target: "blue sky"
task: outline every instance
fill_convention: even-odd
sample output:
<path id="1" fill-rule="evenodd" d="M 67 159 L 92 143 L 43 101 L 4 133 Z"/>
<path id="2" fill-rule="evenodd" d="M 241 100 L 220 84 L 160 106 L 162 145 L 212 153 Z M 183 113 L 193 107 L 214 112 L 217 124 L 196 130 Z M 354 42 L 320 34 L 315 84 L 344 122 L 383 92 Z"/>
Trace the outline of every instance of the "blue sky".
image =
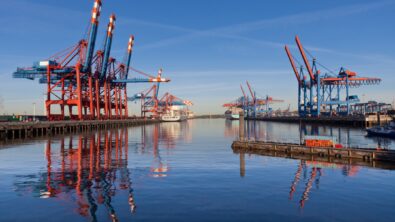
<path id="1" fill-rule="evenodd" d="M 297 33 L 307 49 L 325 66 L 337 71 L 342 66 L 357 72 L 360 76 L 379 77 L 384 81 L 378 86 L 368 86 L 352 90 L 353 94 L 365 95 L 364 100 L 373 99 L 392 103 L 395 97 L 395 13 L 395 0 L 388 0 L 341 0 L 323 1 L 303 0 L 299 1 L 289 0 L 268 1 L 254 0 L 237 1 L 229 0 L 165 0 L 146 0 L 142 1 L 130 0 L 104 0 L 98 39 L 98 45 L 102 44 L 109 15 L 114 12 L 117 16 L 112 56 L 122 60 L 129 35 L 134 34 L 136 39 L 132 63 L 133 67 L 154 74 L 161 66 L 164 70 L 163 75 L 171 79 L 172 83 L 164 84 L 160 92 L 168 91 L 182 98 L 192 100 L 195 104 L 192 109 L 198 113 L 223 113 L 222 104 L 232 100 L 241 94 L 238 86 L 248 79 L 259 95 L 266 95 L 285 100 L 281 107 L 290 106 L 296 110 L 297 92 L 297 84 L 286 55 L 283 49 L 284 43 L 294 47 L 294 38 Z M 44 59 L 74 44 L 83 37 L 89 21 L 93 0 L 67 0 L 62 1 L 44 0 L 0 0 L 0 113 L 32 113 L 32 103 L 43 104 L 45 86 L 32 81 L 11 78 L 12 72 L 18 67 L 31 66 L 33 62 Z M 130 84 L 128 90 L 130 95 L 150 87 L 148 84 Z M 38 105 L 37 109 L 38 113 L 43 113 L 43 105 Z M 295 56 L 299 56 L 295 48 L 291 48 Z"/>

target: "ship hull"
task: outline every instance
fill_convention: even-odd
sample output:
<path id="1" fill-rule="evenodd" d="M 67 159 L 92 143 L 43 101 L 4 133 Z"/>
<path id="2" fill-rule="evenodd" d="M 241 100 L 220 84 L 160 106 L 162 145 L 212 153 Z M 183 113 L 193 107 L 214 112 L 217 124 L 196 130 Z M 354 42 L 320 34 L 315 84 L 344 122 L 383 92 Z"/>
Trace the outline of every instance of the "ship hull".
<path id="1" fill-rule="evenodd" d="M 162 117 L 161 115 L 161 120 L 164 122 L 179 122 L 187 120 L 187 116 L 181 115 L 177 115 L 171 116 L 167 115 L 163 115 Z"/>
<path id="2" fill-rule="evenodd" d="M 385 137 L 395 139 L 395 130 L 384 130 L 380 128 L 370 128 L 372 129 L 367 129 L 368 136 L 374 136 Z"/>
<path id="3" fill-rule="evenodd" d="M 228 114 L 225 114 L 226 119 L 231 120 L 238 120 L 239 118 L 239 114 L 232 114 L 226 113 Z"/>

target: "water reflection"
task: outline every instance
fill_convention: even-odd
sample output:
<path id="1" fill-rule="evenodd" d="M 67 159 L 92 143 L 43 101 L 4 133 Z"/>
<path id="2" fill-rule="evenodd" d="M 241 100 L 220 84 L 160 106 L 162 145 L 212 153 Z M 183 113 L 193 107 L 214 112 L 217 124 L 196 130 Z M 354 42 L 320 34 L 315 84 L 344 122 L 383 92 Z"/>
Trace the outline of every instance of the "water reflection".
<path id="1" fill-rule="evenodd" d="M 170 170 L 169 164 L 163 159 L 162 146 L 166 150 L 175 148 L 178 140 L 189 141 L 193 138 L 189 129 L 191 122 L 170 123 L 141 126 L 137 131 L 141 130 L 140 134 L 141 138 L 136 138 L 136 143 L 129 141 L 129 128 L 124 128 L 77 135 L 72 135 L 55 139 L 48 139 L 45 144 L 44 155 L 46 162 L 45 170 L 37 175 L 31 175 L 17 176 L 14 183 L 15 191 L 20 194 L 29 195 L 40 198 L 51 198 L 71 202 L 74 207 L 74 211 L 81 216 L 89 218 L 93 221 L 97 221 L 99 208 L 103 208 L 112 221 L 118 221 L 117 211 L 113 202 L 117 196 L 124 200 L 123 204 L 128 205 L 131 214 L 136 213 L 136 202 L 134 196 L 131 177 L 131 171 L 128 167 L 129 146 L 135 147 L 138 154 L 147 154 L 153 157 L 148 173 L 150 177 L 155 178 L 167 177 Z M 123 197 L 126 192 L 127 198 Z"/>
<path id="2" fill-rule="evenodd" d="M 192 141 L 192 132 L 190 129 L 192 121 L 186 121 L 182 122 L 172 122 L 157 124 L 150 126 L 141 126 L 141 147 L 142 153 L 146 153 L 152 147 L 153 162 L 150 168 L 151 176 L 155 178 L 166 177 L 168 172 L 170 169 L 168 163 L 163 160 L 161 151 L 160 146 L 167 150 L 175 148 L 177 143 L 181 141 L 188 142 Z"/>
<path id="3" fill-rule="evenodd" d="M 267 124 L 268 123 L 266 122 L 254 121 L 247 121 L 246 119 L 245 124 L 245 133 L 246 137 L 250 140 L 273 140 L 274 138 L 270 132 L 273 128 L 272 124 Z M 224 136 L 227 137 L 232 138 L 236 138 L 238 137 L 239 127 L 239 122 L 230 120 L 226 119 L 228 120 L 225 120 L 225 127 Z M 266 124 L 262 124 L 263 123 L 267 123 Z"/>
<path id="4" fill-rule="evenodd" d="M 134 199 L 131 178 L 131 173 L 127 166 L 128 162 L 128 134 L 127 129 L 121 129 L 119 130 L 113 130 L 90 135 L 80 135 L 75 138 L 71 136 L 67 138 L 61 138 L 58 143 L 54 143 L 49 139 L 46 144 L 45 151 L 45 156 L 47 164 L 46 171 L 37 176 L 31 175 L 20 177 L 15 184 L 17 192 L 27 193 L 31 192 L 35 196 L 42 198 L 54 198 L 66 201 L 74 201 L 76 212 L 83 217 L 90 217 L 93 221 L 97 221 L 96 214 L 100 205 L 104 206 L 112 221 L 118 221 L 116 210 L 113 206 L 112 200 L 117 195 L 119 190 L 124 190 L 128 192 L 128 197 L 124 203 L 129 205 L 131 213 L 134 213 L 136 209 L 136 204 Z"/>
<path id="5" fill-rule="evenodd" d="M 151 175 L 153 177 L 166 177 L 169 170 L 168 164 L 164 163 L 163 163 L 159 148 L 159 139 L 164 137 L 160 137 L 160 135 L 164 135 L 159 133 L 160 131 L 160 125 L 155 125 L 152 132 L 152 135 L 148 136 L 146 130 L 146 126 L 142 126 L 142 140 L 141 138 L 142 144 L 142 149 L 144 150 L 147 148 L 147 141 L 152 141 L 152 144 L 149 144 L 148 146 L 153 148 L 153 152 L 154 160 L 152 165 L 150 169 Z M 173 138 L 165 139 L 167 142 L 171 144 L 173 142 Z"/>
<path id="6" fill-rule="evenodd" d="M 300 175 L 303 170 L 304 178 L 303 178 L 306 182 L 306 172 L 310 171 L 307 181 L 299 202 L 299 207 L 303 209 L 306 203 L 309 199 L 310 193 L 313 188 L 313 184 L 315 190 L 318 191 L 319 189 L 321 177 L 324 175 L 324 169 L 339 169 L 343 176 L 351 177 L 356 175 L 360 169 L 360 167 L 354 165 L 333 163 L 321 161 L 311 161 L 301 160 L 296 171 L 295 176 L 292 182 L 290 190 L 290 195 L 289 199 L 292 200 L 292 196 L 297 190 L 297 185 L 300 179 Z"/>
<path id="7" fill-rule="evenodd" d="M 309 160 L 300 160 L 296 168 L 295 174 L 291 180 L 291 184 L 288 198 L 291 202 L 299 192 L 300 198 L 298 198 L 299 208 L 301 209 L 305 207 L 306 203 L 310 198 L 312 190 L 316 192 L 319 191 L 320 186 L 321 182 L 321 177 L 324 177 L 324 171 L 334 169 L 340 172 L 343 176 L 348 177 L 355 177 L 361 168 L 362 167 L 350 164 L 342 164 L 330 162 Z M 239 154 L 240 158 L 240 177 L 245 177 L 246 173 L 246 168 L 245 153 L 242 152 Z"/>
<path id="8" fill-rule="evenodd" d="M 215 221 L 242 221 L 261 220 L 284 221 L 314 221 L 331 217 L 334 221 L 369 220 L 379 217 L 378 221 L 393 217 L 393 205 L 394 194 L 387 190 L 393 190 L 394 171 L 379 169 L 362 165 L 361 170 L 356 166 L 340 159 L 334 160 L 337 164 L 326 162 L 321 158 L 308 158 L 301 160 L 257 156 L 253 153 L 234 156 L 227 144 L 231 144 L 234 138 L 224 138 L 224 126 L 229 123 L 220 120 L 195 120 L 191 123 L 175 123 L 151 125 L 79 135 L 53 138 L 45 142 L 36 141 L 23 146 L 0 150 L 0 188 L 0 221 L 56 220 L 61 221 L 102 221 L 115 220 L 155 221 L 159 220 L 174 221 L 203 221 L 209 219 Z M 299 125 L 274 123 L 270 126 L 256 122 L 256 128 L 265 131 L 263 136 L 298 138 Z M 350 129 L 351 144 L 356 132 Z M 229 125 L 239 127 L 235 121 Z M 332 214 L 335 205 L 337 214 Z M 368 209 L 359 213 L 360 209 Z"/>
<path id="9" fill-rule="evenodd" d="M 225 121 L 224 136 L 230 138 L 236 138 L 238 135 L 238 129 L 239 125 L 237 124 L 240 122 L 226 119 Z"/>
<path id="10" fill-rule="evenodd" d="M 367 137 L 364 129 L 360 128 L 354 128 L 325 125 L 309 124 L 302 123 L 298 124 L 282 123 L 275 122 L 253 121 L 245 121 L 245 135 L 248 140 L 254 141 L 258 140 L 263 141 L 284 142 L 293 143 L 302 143 L 305 135 L 313 135 L 330 136 L 335 138 L 337 142 L 345 147 L 363 147 L 372 148 L 391 149 L 395 149 L 395 141 L 387 138 L 373 137 Z M 225 137 L 236 138 L 238 137 L 238 121 L 233 121 L 225 120 L 225 129 L 224 133 Z"/>

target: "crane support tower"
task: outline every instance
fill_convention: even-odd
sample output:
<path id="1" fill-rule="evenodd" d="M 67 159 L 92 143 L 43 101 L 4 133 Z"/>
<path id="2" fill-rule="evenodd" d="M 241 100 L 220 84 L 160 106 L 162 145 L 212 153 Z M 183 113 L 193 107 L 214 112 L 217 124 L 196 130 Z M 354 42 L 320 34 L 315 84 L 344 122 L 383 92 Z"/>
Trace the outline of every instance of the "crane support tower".
<path id="1" fill-rule="evenodd" d="M 381 83 L 381 78 L 358 77 L 356 73 L 342 67 L 337 74 L 324 66 L 317 62 L 316 58 L 312 58 L 312 64 L 310 64 L 307 55 L 311 55 L 303 46 L 298 36 L 296 36 L 295 40 L 303 61 L 303 64 L 298 62 L 293 56 L 288 46 L 285 46 L 285 50 L 291 65 L 298 84 L 298 112 L 300 117 L 318 117 L 322 115 L 344 115 L 346 116 L 352 114 L 351 105 L 359 102 L 358 96 L 350 94 L 350 88 L 359 87 L 363 85 L 373 85 Z M 320 66 L 328 71 L 329 73 L 322 74 L 316 66 Z"/>
<path id="2" fill-rule="evenodd" d="M 148 89 L 136 94 L 132 97 L 129 97 L 128 100 L 132 102 L 137 102 L 139 99 L 141 102 L 141 116 L 145 118 L 149 115 L 150 117 L 154 118 L 158 118 L 162 115 L 170 111 L 173 106 L 179 106 L 188 107 L 193 105 L 192 101 L 182 99 L 168 92 L 164 93 L 160 99 L 159 96 L 159 83 L 151 85 L 153 86 Z M 160 69 L 158 75 L 160 75 L 161 71 Z"/>
<path id="3" fill-rule="evenodd" d="M 250 96 L 246 94 L 246 93 L 242 85 L 240 85 L 240 90 L 241 88 L 242 95 L 235 100 L 225 104 L 222 106 L 229 109 L 235 108 L 239 108 L 243 110 L 247 118 L 255 118 L 261 116 L 270 116 L 272 111 L 271 104 L 285 102 L 282 100 L 274 99 L 268 95 L 264 96 L 258 96 L 255 90 L 253 89 L 247 80 L 246 83 Z"/>
<path id="4" fill-rule="evenodd" d="M 127 52 L 123 61 L 119 62 L 111 56 L 111 48 L 114 34 L 116 18 L 115 14 L 111 15 L 107 26 L 104 44 L 103 48 L 99 49 L 95 52 L 95 48 L 102 7 L 102 0 L 95 0 L 92 11 L 88 33 L 86 37 L 73 46 L 54 55 L 47 59 L 34 63 L 32 67 L 26 68 L 19 68 L 13 73 L 13 77 L 33 80 L 38 78 L 40 83 L 46 85 L 46 94 L 45 107 L 48 120 L 52 121 L 69 119 L 76 120 L 92 120 L 115 119 L 123 119 L 128 118 L 128 109 L 127 84 L 132 83 L 152 83 L 169 82 L 170 80 L 162 77 L 161 73 L 156 77 L 137 70 L 130 66 L 134 43 L 134 36 L 130 35 L 127 47 Z M 143 78 L 134 77 L 129 79 L 129 71 L 133 71 L 146 76 Z"/>

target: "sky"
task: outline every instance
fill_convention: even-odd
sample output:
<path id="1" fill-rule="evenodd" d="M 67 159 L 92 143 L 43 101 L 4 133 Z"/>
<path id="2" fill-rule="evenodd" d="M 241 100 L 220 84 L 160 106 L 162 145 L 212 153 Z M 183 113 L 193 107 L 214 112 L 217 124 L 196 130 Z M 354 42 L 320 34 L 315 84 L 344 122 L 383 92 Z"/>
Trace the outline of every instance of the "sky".
<path id="1" fill-rule="evenodd" d="M 156 75 L 159 68 L 163 68 L 163 76 L 171 79 L 170 83 L 161 84 L 160 94 L 169 92 L 181 98 L 190 100 L 195 103 L 192 108 L 197 114 L 224 113 L 223 104 L 241 96 L 240 86 L 248 80 L 258 95 L 262 97 L 269 95 L 284 102 L 273 107 L 284 108 L 290 104 L 292 109 L 297 109 L 297 83 L 284 49 L 285 44 L 289 45 L 294 56 L 301 60 L 294 41 L 295 35 L 299 36 L 306 49 L 324 66 L 336 72 L 343 66 L 356 72 L 361 76 L 382 78 L 381 84 L 376 86 L 365 86 L 352 90 L 351 94 L 357 94 L 363 100 L 375 100 L 391 103 L 395 100 L 395 13 L 395 0 L 333 0 L 329 1 L 305 0 L 281 0 L 273 1 L 251 0 L 143 0 L 103 0 L 103 4 L 97 46 L 102 45 L 109 15 L 114 12 L 117 16 L 113 46 L 111 55 L 121 61 L 126 51 L 129 34 L 135 35 L 135 44 L 132 61 L 132 67 Z M 60 51 L 76 43 L 83 38 L 89 24 L 93 0 L 0 0 L 0 114 L 14 114 L 33 113 L 33 103 L 37 103 L 36 114 L 43 114 L 45 85 L 40 85 L 37 80 L 12 79 L 12 73 L 19 67 L 29 67 L 36 61 L 43 60 Z M 129 84 L 127 94 L 132 95 L 152 86 L 147 84 Z M 139 109 L 137 105 L 132 105 L 133 112 L 137 113 Z"/>

